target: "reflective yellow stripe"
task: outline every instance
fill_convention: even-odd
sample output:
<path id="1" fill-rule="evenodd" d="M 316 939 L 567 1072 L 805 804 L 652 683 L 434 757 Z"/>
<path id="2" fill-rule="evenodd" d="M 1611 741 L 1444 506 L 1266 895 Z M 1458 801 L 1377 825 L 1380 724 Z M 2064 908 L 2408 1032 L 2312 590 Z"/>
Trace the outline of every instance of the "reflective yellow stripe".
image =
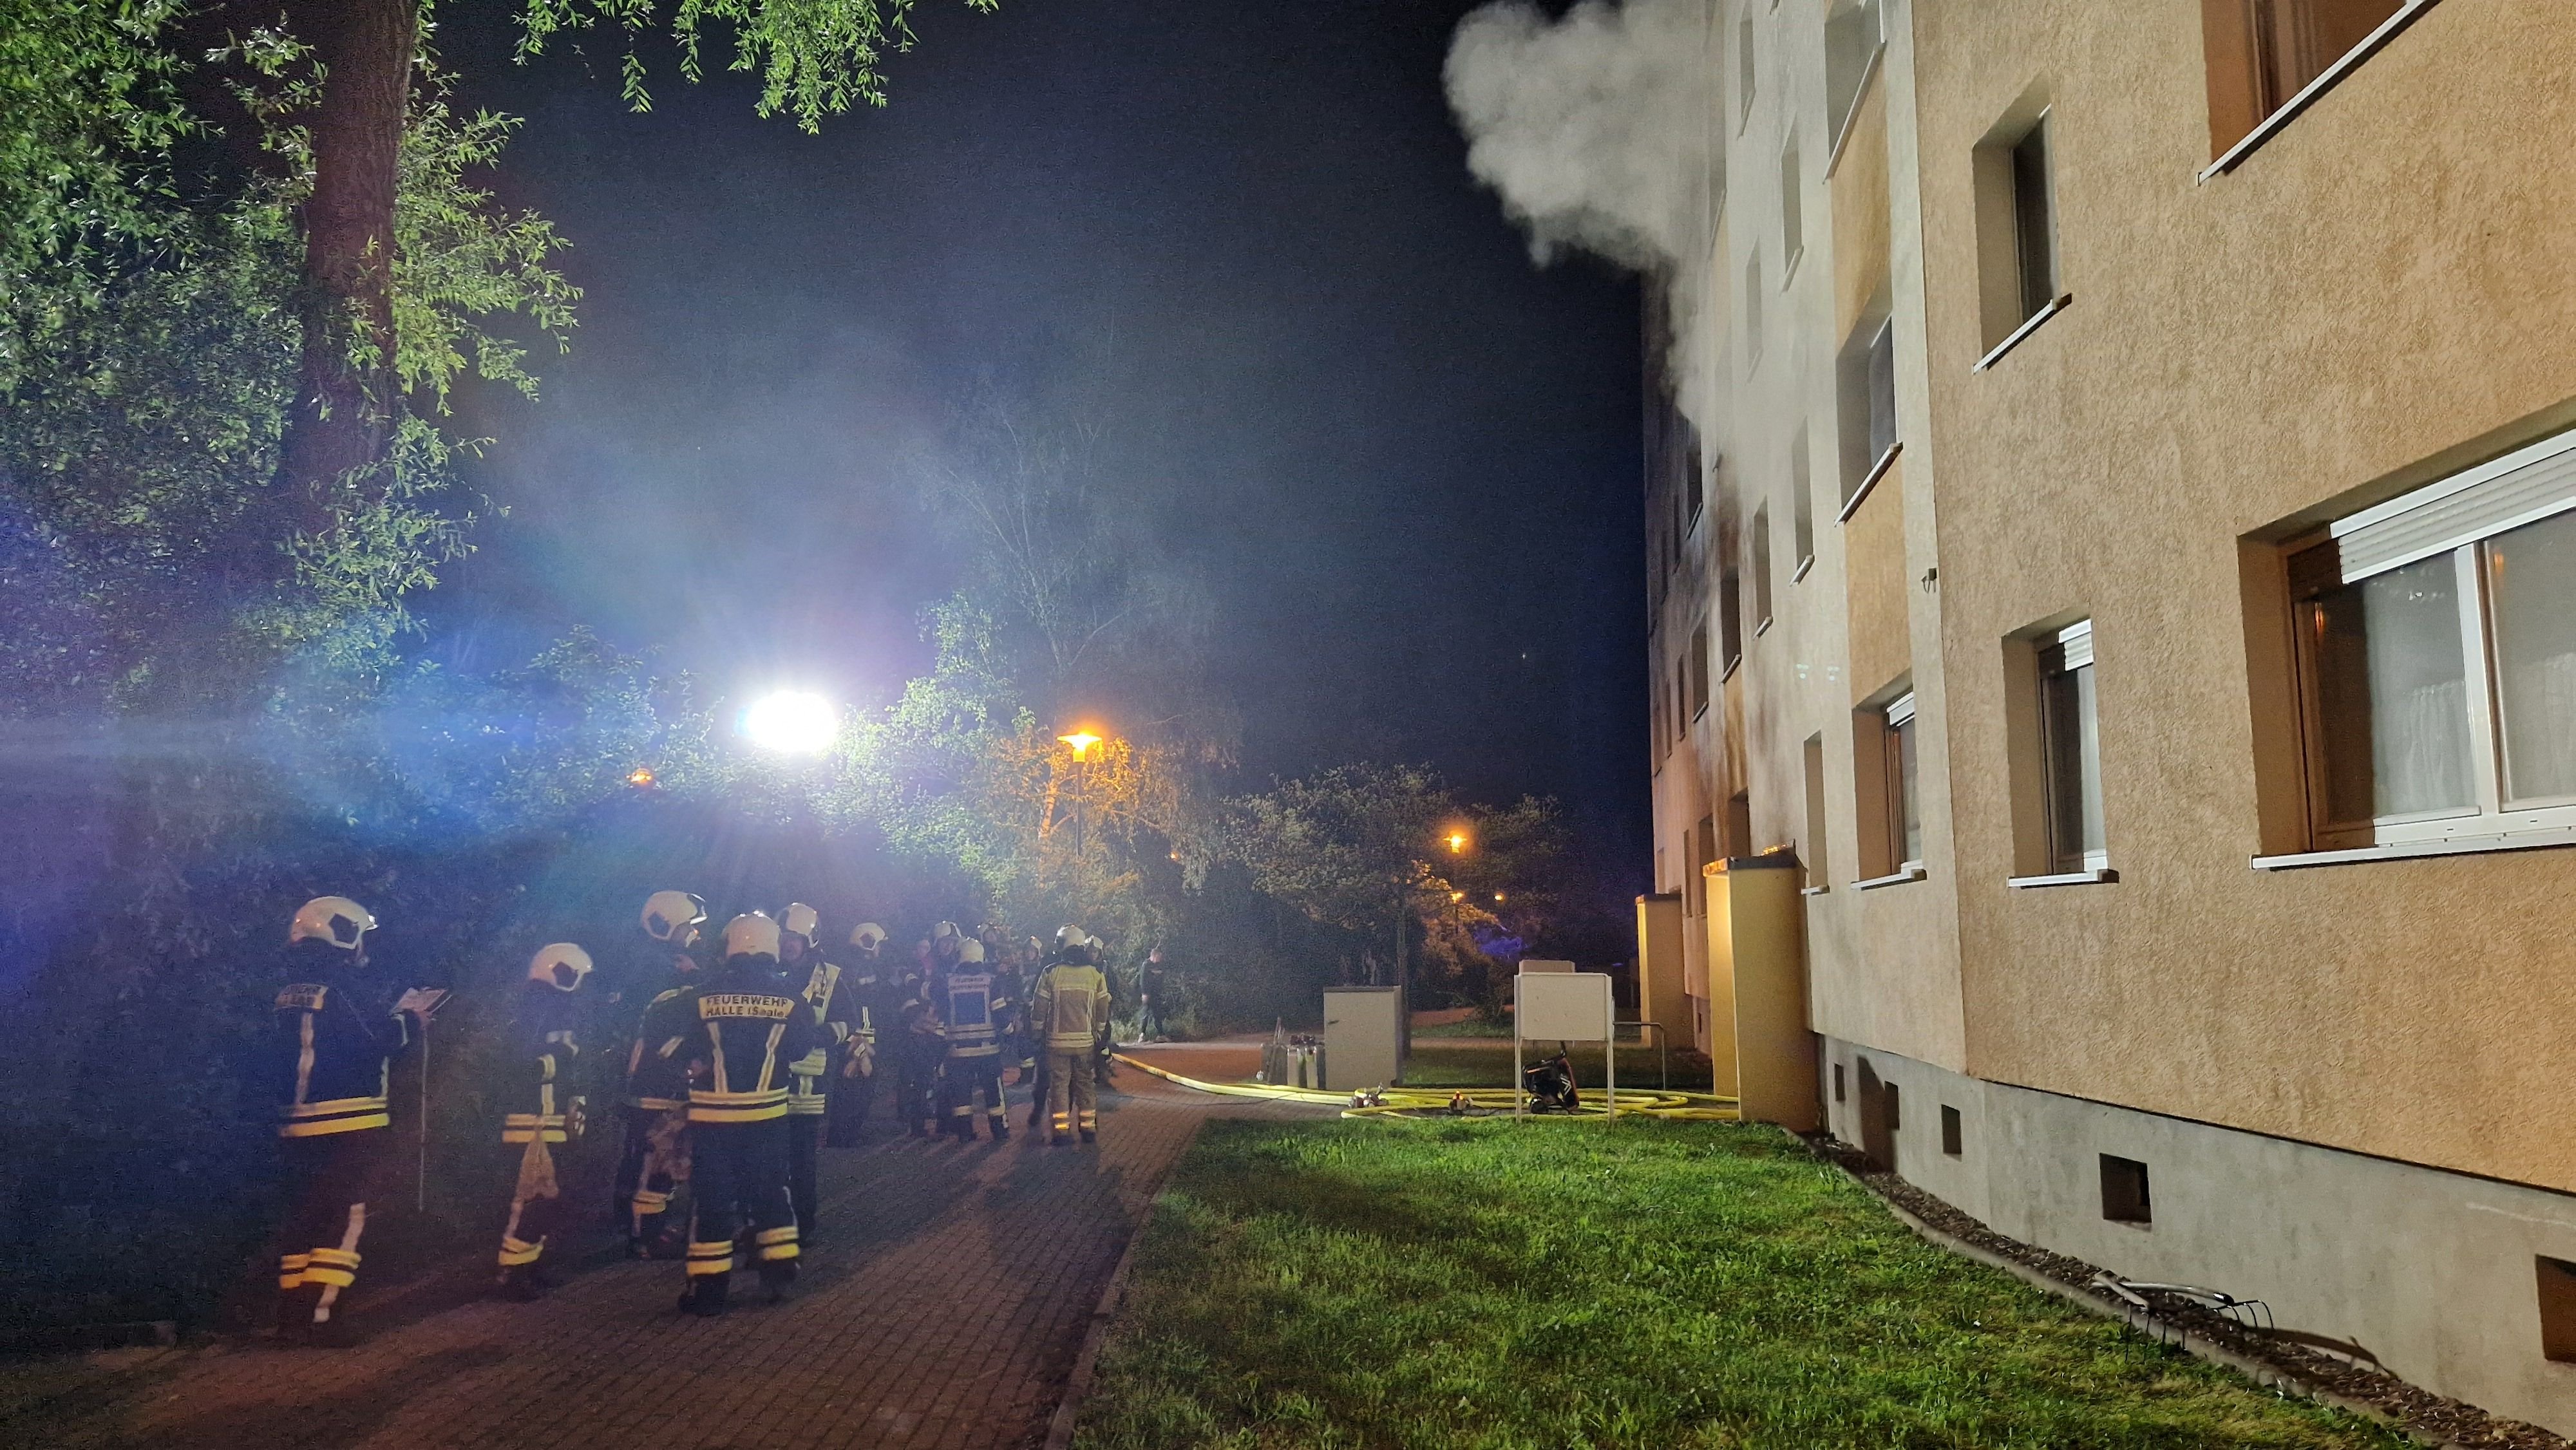
<path id="1" fill-rule="evenodd" d="M 787 1112 L 786 1102 L 782 1099 L 771 1105 L 753 1108 L 730 1108 L 692 1104 L 689 1110 L 689 1121 L 693 1123 L 747 1123 L 783 1119 Z"/>
<path id="2" fill-rule="evenodd" d="M 800 1246 L 793 1241 L 779 1244 L 764 1245 L 759 1248 L 759 1258 L 765 1262 L 774 1262 L 797 1259 L 801 1254 Z"/>
<path id="3" fill-rule="evenodd" d="M 388 1107 L 388 1096 L 378 1094 L 306 1103 L 300 1102 L 281 1110 L 281 1116 L 297 1119 L 365 1111 L 382 1111 Z"/>
<path id="4" fill-rule="evenodd" d="M 390 1128 L 390 1118 L 388 1113 L 380 1111 L 369 1115 L 280 1124 L 279 1136 L 290 1138 L 312 1137 L 360 1130 Z"/>
<path id="5" fill-rule="evenodd" d="M 344 1288 L 354 1285 L 354 1273 L 348 1270 L 320 1267 L 306 1269 L 300 1280 L 304 1283 Z"/>
<path id="6" fill-rule="evenodd" d="M 795 1241 L 799 1235 L 798 1227 L 789 1225 L 770 1229 L 758 1231 L 755 1236 L 755 1242 L 762 1245 L 768 1245 Z"/>
<path id="7" fill-rule="evenodd" d="M 542 1241 L 532 1243 L 505 1237 L 498 1255 L 498 1263 L 502 1268 L 514 1267 L 536 1262 L 542 1254 Z"/>

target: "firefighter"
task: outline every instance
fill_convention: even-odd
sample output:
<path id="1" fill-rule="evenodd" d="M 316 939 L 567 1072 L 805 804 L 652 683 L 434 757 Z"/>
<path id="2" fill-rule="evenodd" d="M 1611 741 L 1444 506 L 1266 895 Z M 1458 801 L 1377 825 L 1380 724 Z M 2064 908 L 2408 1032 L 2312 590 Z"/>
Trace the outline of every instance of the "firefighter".
<path id="1" fill-rule="evenodd" d="M 757 912 L 733 918 L 722 932 L 723 964 L 707 982 L 686 994 L 696 1021 L 683 1051 L 691 1062 L 687 1112 L 691 1137 L 695 1209 L 686 1269 L 689 1287 L 680 1300 L 681 1310 L 708 1318 L 726 1311 L 739 1220 L 748 1219 L 762 1282 L 775 1300 L 795 1279 L 800 1238 L 787 1186 L 787 1068 L 824 1039 L 807 1003 L 779 983 L 780 923 Z"/>
<path id="2" fill-rule="evenodd" d="M 1094 1056 L 1102 1050 L 1110 1033 L 1108 985 L 1094 959 L 1096 948 L 1078 927 L 1068 926 L 1059 932 L 1059 961 L 1040 975 L 1029 1012 L 1033 1030 L 1045 1033 L 1047 1095 L 1051 1145 L 1063 1145 L 1077 1127 L 1084 1144 L 1097 1141 L 1097 1083 L 1094 1073 Z"/>
<path id="3" fill-rule="evenodd" d="M 522 1300 L 537 1298 L 548 1286 L 540 1265 L 550 1235 L 561 1226 L 563 1199 L 554 1150 L 583 1132 L 584 1099 L 570 1091 L 580 1050 L 577 994 L 594 968 L 590 954 L 574 943 L 553 943 L 532 957 L 521 993 L 503 1098 L 506 1109 L 500 1136 L 513 1177 L 512 1195 L 498 1253 L 499 1283 L 505 1295 Z"/>
<path id="4" fill-rule="evenodd" d="M 894 1034 L 895 1114 L 903 1122 L 908 1136 L 929 1137 L 935 1112 L 934 1095 L 945 1053 L 945 1036 L 930 1003 L 917 997 L 907 1000 L 900 1009 L 901 1029 Z"/>
<path id="5" fill-rule="evenodd" d="M 948 1130 L 964 1143 L 974 1140 L 975 1097 L 982 1092 L 990 1137 L 997 1142 L 1009 1138 L 1002 1078 L 1001 1022 L 1010 1007 L 994 975 L 986 970 L 984 943 L 969 936 L 961 941 L 957 964 L 948 975 L 945 996 L 946 1055 L 943 1068 Z"/>
<path id="6" fill-rule="evenodd" d="M 368 1215 L 391 1157 L 390 1061 L 408 1046 L 433 1003 L 408 992 L 400 1004 L 388 1003 L 367 971 L 365 934 L 378 924 L 369 912 L 348 898 L 327 895 L 305 903 L 292 917 L 287 941 L 289 983 L 275 994 L 280 1143 L 288 1189 L 281 1231 L 279 1331 L 290 1338 L 347 1343 L 346 1297 L 355 1285 Z"/>
<path id="7" fill-rule="evenodd" d="M 820 916 L 804 903 L 790 903 L 782 918 L 781 948 L 787 987 L 810 1005 L 813 1023 L 824 1033 L 811 1050 L 790 1064 L 790 1090 L 787 1111 L 789 1183 L 801 1243 L 813 1243 L 818 1204 L 818 1154 L 839 1052 L 849 1040 L 851 1028 L 846 993 L 841 989 L 842 968 L 824 960 L 815 948 Z"/>
<path id="8" fill-rule="evenodd" d="M 849 997 L 850 1031 L 837 1085 L 831 1093 L 826 1142 L 831 1147 L 860 1147 L 879 1079 L 890 1076 L 891 1035 L 900 1029 L 901 996 L 882 949 L 888 934 L 876 922 L 861 922 L 849 935 L 854 957 L 841 979 L 842 991 Z"/>
<path id="9" fill-rule="evenodd" d="M 687 892 L 669 890 L 653 893 L 642 910 L 643 929 L 667 962 L 670 979 L 644 1009 L 628 1056 L 622 1107 L 625 1135 L 613 1212 L 627 1235 L 630 1257 L 647 1257 L 669 1246 L 665 1217 L 672 1197 L 688 1176 L 686 1057 L 679 1055 L 696 1021 L 685 994 L 700 976 L 695 950 L 706 915 L 703 901 Z"/>

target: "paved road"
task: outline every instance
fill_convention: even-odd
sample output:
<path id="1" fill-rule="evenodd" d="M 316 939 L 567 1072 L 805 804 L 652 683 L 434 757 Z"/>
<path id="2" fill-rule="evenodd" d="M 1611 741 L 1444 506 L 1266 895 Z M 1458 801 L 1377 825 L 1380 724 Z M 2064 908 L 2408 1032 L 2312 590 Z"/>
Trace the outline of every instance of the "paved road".
<path id="1" fill-rule="evenodd" d="M 619 1264 L 582 1275 L 537 1304 L 477 1301 L 386 1328 L 354 1350 L 285 1350 L 242 1342 L 55 1361 L 0 1374 L 0 1445 L 201 1450 L 341 1450 L 346 1447 L 590 1450 L 859 1446 L 925 1450 L 1028 1446 L 1042 1441 L 1109 1274 L 1172 1164 L 1208 1115 L 1295 1112 L 1174 1090 L 1130 1068 L 1105 1106 L 1099 1147 L 1050 1149 L 1021 1132 L 1005 1145 L 910 1141 L 826 1155 L 820 1243 L 805 1254 L 799 1296 L 780 1306 L 763 1305 L 751 1275 L 738 1276 L 735 1312 L 704 1322 L 674 1312 L 682 1276 L 677 1264 Z"/>

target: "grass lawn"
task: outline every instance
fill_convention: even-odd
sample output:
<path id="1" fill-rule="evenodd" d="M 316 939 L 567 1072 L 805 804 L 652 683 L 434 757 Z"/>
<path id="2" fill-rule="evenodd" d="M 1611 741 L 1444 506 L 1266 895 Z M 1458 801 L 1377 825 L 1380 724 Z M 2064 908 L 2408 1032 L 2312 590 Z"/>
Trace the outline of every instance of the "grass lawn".
<path id="1" fill-rule="evenodd" d="M 1075 1441 L 1084 1450 L 1284 1450 L 1289 1447 L 1998 1447 L 2404 1446 L 2392 1432 L 2277 1396 L 1915 1239 L 1858 1186 L 1775 1131 L 1714 1123 L 1211 1122 L 1176 1171 L 1148 1226 Z"/>

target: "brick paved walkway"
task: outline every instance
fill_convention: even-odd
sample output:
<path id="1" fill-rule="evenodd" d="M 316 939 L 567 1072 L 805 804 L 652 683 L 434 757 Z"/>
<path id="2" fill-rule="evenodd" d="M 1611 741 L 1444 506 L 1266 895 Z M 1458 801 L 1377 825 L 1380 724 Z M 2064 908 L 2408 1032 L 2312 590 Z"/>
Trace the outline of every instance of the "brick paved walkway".
<path id="1" fill-rule="evenodd" d="M 169 1447 L 178 1450 L 317 1450 L 359 1447 L 586 1450 L 866 1446 L 900 1450 L 1027 1446 L 1041 1442 L 1108 1276 L 1170 1167 L 1207 1116 L 1296 1112 L 1175 1090 L 1131 1069 L 1119 1074 L 1124 1093 L 1106 1097 L 1100 1147 L 1050 1149 L 1019 1131 L 1008 1144 L 904 1141 L 826 1155 L 820 1245 L 806 1253 L 798 1298 L 769 1307 L 749 1274 L 736 1277 L 737 1307 L 721 1321 L 694 1321 L 673 1310 L 683 1279 L 677 1263 L 622 1264 L 581 1275 L 534 1305 L 482 1300 L 384 1329 L 355 1350 L 286 1350 L 238 1342 L 21 1367 L 0 1378 L 0 1444 L 75 1447 Z"/>

